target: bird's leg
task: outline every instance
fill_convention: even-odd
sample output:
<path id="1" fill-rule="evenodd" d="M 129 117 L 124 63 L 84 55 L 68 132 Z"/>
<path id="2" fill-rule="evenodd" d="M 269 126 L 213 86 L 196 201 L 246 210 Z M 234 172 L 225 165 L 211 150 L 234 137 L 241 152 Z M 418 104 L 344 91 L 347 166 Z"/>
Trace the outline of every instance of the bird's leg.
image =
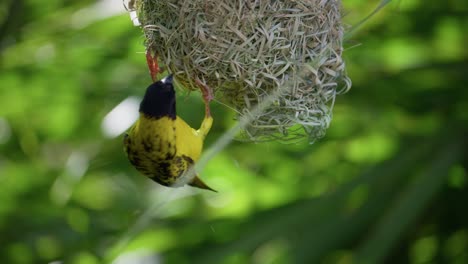
<path id="1" fill-rule="evenodd" d="M 147 63 L 152 80 L 155 82 L 157 81 L 157 74 L 161 72 L 161 71 L 158 64 L 158 57 L 157 53 L 154 52 L 154 55 L 151 48 L 148 48 L 146 52 L 146 57 Z"/>
<path id="2" fill-rule="evenodd" d="M 200 128 L 198 131 L 203 137 L 204 138 L 208 133 L 211 128 L 213 120 L 210 109 L 209 104 L 212 99 L 213 101 L 213 94 L 211 88 L 207 86 L 207 85 L 203 83 L 197 78 L 195 81 L 196 83 L 199 87 L 203 96 L 203 98 L 205 106 L 205 116 L 203 120 Z"/>
<path id="3" fill-rule="evenodd" d="M 203 98 L 205 106 L 205 117 L 211 117 L 211 114 L 209 106 L 210 101 L 214 98 L 211 88 L 207 86 L 207 85 L 203 83 L 197 78 L 195 81 L 196 81 L 196 83 L 199 87 L 203 96 Z"/>

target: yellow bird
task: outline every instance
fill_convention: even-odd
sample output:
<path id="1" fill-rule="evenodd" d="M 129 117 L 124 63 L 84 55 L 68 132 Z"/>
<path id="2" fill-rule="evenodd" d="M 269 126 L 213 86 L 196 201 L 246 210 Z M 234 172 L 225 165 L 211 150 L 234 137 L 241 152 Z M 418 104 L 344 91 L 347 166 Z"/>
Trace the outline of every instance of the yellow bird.
<path id="1" fill-rule="evenodd" d="M 192 128 L 182 119 L 176 115 L 176 98 L 173 83 L 173 76 L 171 75 L 162 80 L 152 83 L 147 89 L 139 109 L 140 117 L 124 136 L 124 148 L 130 162 L 137 170 L 163 186 L 176 187 L 180 186 L 180 178 L 186 176 L 189 170 L 200 157 L 204 140 L 212 125 L 213 119 L 210 112 L 209 103 L 212 98 L 211 91 L 207 86 L 198 81 L 203 95 L 205 106 L 205 115 L 200 128 L 196 130 Z M 188 185 L 208 190 L 215 191 L 204 183 L 196 174 Z M 152 69 L 150 65 L 150 70 L 153 76 Z"/>

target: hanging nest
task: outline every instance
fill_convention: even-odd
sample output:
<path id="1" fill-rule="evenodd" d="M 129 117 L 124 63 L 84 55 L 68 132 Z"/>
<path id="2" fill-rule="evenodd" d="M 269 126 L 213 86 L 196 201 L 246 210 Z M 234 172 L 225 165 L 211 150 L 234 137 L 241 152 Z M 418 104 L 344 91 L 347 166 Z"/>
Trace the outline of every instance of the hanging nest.
<path id="1" fill-rule="evenodd" d="M 198 90 L 195 80 L 200 80 L 214 90 L 216 99 L 223 102 L 236 110 L 239 118 L 248 117 L 250 122 L 243 130 L 242 138 L 255 141 L 278 139 L 284 141 L 306 137 L 311 141 L 323 136 L 330 123 L 335 96 L 346 91 L 351 87 L 351 83 L 345 72 L 345 64 L 341 57 L 343 32 L 340 13 L 341 5 L 339 0 L 136 0 L 133 6 L 146 38 L 145 44 L 159 55 L 161 65 L 175 75 L 177 80 L 188 90 Z M 257 105 L 267 102 L 259 111 L 254 110 Z"/>

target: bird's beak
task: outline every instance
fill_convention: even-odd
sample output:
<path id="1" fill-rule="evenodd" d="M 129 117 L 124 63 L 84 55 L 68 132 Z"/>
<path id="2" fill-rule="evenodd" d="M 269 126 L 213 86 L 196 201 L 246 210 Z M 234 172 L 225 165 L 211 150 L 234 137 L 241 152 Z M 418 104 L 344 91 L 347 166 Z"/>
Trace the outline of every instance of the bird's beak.
<path id="1" fill-rule="evenodd" d="M 173 74 L 169 75 L 162 80 L 163 83 L 166 84 L 173 84 L 173 75 L 171 75 Z"/>

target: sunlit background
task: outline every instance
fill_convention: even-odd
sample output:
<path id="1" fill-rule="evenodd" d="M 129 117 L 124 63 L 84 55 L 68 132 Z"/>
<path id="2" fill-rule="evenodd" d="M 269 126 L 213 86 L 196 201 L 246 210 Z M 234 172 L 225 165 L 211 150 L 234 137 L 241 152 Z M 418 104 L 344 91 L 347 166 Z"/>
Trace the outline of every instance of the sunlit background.
<path id="1" fill-rule="evenodd" d="M 0 3 L 0 263 L 61 263 L 84 264 L 109 263 L 257 263 L 468 263 L 468 147 L 466 142 L 468 127 L 468 1 L 408 0 L 394 1 L 367 20 L 345 43 L 345 58 L 353 86 L 350 92 L 336 99 L 332 124 L 326 136 L 314 144 L 245 143 L 233 142 L 207 163 L 201 175 L 208 184 L 220 192 L 215 193 L 187 187 L 175 189 L 162 187 L 138 174 L 126 159 L 122 149 L 122 133 L 136 120 L 139 101 L 150 80 L 144 57 L 143 37 L 139 28 L 134 26 L 121 1 L 70 1 L 7 0 Z M 197 127 L 203 117 L 203 105 L 198 93 L 187 94 L 179 90 L 178 111 L 192 126 Z M 344 20 L 351 29 L 380 5 L 379 1 L 344 0 Z M 233 111 L 213 102 L 214 126 L 206 141 L 208 149 L 226 131 L 235 124 Z"/>

